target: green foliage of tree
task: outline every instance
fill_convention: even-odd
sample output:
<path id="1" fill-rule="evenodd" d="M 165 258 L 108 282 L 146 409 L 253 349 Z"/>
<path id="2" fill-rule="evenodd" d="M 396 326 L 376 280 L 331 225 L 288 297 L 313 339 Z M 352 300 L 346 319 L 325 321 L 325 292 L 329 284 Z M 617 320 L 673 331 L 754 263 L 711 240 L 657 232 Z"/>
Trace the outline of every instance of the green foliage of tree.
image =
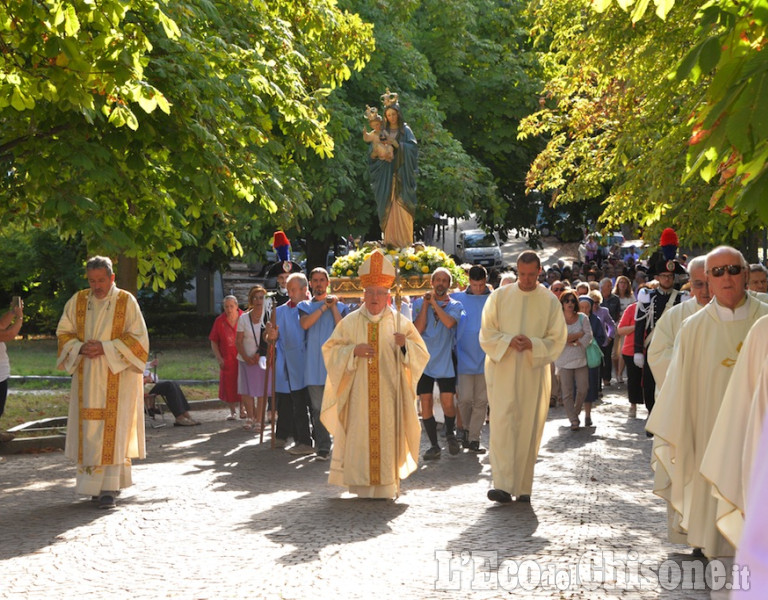
<path id="1" fill-rule="evenodd" d="M 696 111 L 708 80 L 678 80 L 672 76 L 681 60 L 694 44 L 698 3 L 679 3 L 675 10 L 664 14 L 667 20 L 647 19 L 632 23 L 617 5 L 606 6 L 603 15 L 590 10 L 590 2 L 544 1 L 535 4 L 535 33 L 549 79 L 540 100 L 541 110 L 522 121 L 521 136 L 547 135 L 548 143 L 532 164 L 527 181 L 529 189 L 549 190 L 558 204 L 593 198 L 603 202 L 602 224 L 607 230 L 635 222 L 648 240 L 655 242 L 662 227 L 675 227 L 686 245 L 711 245 L 714 241 L 732 239 L 744 233 L 747 219 L 707 210 L 715 185 L 700 179 L 684 178 L 690 133 L 689 117 Z"/>
<path id="2" fill-rule="evenodd" d="M 86 248 L 80 239 L 74 239 L 65 243 L 60 240 L 54 228 L 31 228 L 24 230 L 12 224 L 6 224 L 0 234 L 0 256 L 4 257 L 0 263 L 0 305 L 8 307 L 12 295 L 20 295 L 24 300 L 25 324 L 21 334 L 50 334 L 54 332 L 65 303 L 76 291 L 83 288 L 86 283 L 82 267 L 82 258 Z"/>
<path id="3" fill-rule="evenodd" d="M 339 235 L 378 235 L 376 214 L 367 171 L 367 146 L 360 135 L 367 124 L 363 116 L 366 105 L 382 107 L 378 96 L 388 88 L 399 93 L 405 119 L 419 142 L 419 205 L 415 221 L 417 229 L 431 223 L 435 212 L 460 217 L 475 213 L 484 226 L 506 229 L 517 224 L 518 210 L 511 208 L 513 192 L 520 191 L 533 144 L 516 140 L 517 121 L 532 108 L 530 94 L 539 85 L 533 76 L 534 62 L 524 51 L 525 32 L 521 2 L 454 0 L 447 2 L 400 0 L 381 2 L 370 0 L 347 0 L 341 4 L 374 26 L 376 49 L 365 69 L 330 95 L 329 105 L 332 116 L 329 126 L 335 141 L 334 157 L 328 161 L 310 157 L 302 163 L 302 170 L 312 192 L 312 218 L 306 221 L 307 238 L 323 240 L 314 254 L 310 249 L 310 264 L 320 264 L 331 241 Z"/>
<path id="4" fill-rule="evenodd" d="M 113 3 L 123 10 L 110 19 L 111 37 L 102 32 L 90 4 L 63 4 L 67 19 L 56 31 L 68 63 L 48 49 L 46 68 L 79 92 L 66 101 L 52 96 L 35 97 L 36 79 L 15 77 L 20 66 L 34 68 L 42 51 L 29 40 L 38 37 L 45 50 L 54 36 L 37 21 L 58 23 L 55 3 L 38 4 L 45 15 L 28 8 L 26 3 L 13 3 L 1 13 L 0 41 L 8 50 L 0 67 L 3 86 L 12 79 L 25 96 L 37 99 L 19 111 L 19 102 L 0 105 L 0 160 L 2 193 L 8 200 L 0 213 L 25 226 L 55 223 L 64 239 L 81 236 L 90 251 L 138 258 L 139 279 L 156 289 L 173 280 L 181 265 L 177 252 L 184 246 L 197 246 L 212 259 L 242 254 L 242 244 L 266 238 L 260 225 L 279 210 L 291 220 L 308 213 L 308 192 L 297 162 L 308 155 L 331 156 L 334 146 L 327 128 L 329 117 L 325 104 L 328 94 L 366 61 L 372 48 L 370 27 L 329 0 L 260 2 L 192 0 L 163 6 L 166 17 L 157 3 L 138 1 Z M 67 49 L 71 44 L 80 54 L 75 69 Z M 23 39 L 8 32 L 28 31 Z M 80 30 L 70 24 L 73 17 L 80 23 Z"/>
<path id="5" fill-rule="evenodd" d="M 530 163 L 543 144 L 537 139 L 522 141 L 518 139 L 517 132 L 520 120 L 538 108 L 536 102 L 542 84 L 540 69 L 536 54 L 532 51 L 526 2 L 510 2 L 495 0 L 478 0 L 471 2 L 460 0 L 426 0 L 419 10 L 419 45 L 430 60 L 437 81 L 436 92 L 440 108 L 446 115 L 445 126 L 461 143 L 464 149 L 484 166 L 490 169 L 503 202 L 502 207 L 492 203 L 489 211 L 479 211 L 478 216 L 482 224 L 506 228 L 530 227 L 537 213 L 529 199 L 524 197 L 525 183 L 524 177 Z"/>

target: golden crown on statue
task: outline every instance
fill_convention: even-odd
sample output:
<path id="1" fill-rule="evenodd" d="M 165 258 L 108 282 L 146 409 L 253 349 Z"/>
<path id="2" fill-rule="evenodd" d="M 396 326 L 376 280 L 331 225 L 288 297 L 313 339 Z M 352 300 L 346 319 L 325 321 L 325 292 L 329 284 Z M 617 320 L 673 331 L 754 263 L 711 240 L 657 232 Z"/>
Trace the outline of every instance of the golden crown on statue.
<path id="1" fill-rule="evenodd" d="M 397 104 L 399 99 L 399 96 L 397 92 L 390 92 L 389 88 L 387 88 L 385 93 L 381 95 L 381 99 L 383 106 L 384 104 L 385 109 L 389 107 L 393 106 Z"/>

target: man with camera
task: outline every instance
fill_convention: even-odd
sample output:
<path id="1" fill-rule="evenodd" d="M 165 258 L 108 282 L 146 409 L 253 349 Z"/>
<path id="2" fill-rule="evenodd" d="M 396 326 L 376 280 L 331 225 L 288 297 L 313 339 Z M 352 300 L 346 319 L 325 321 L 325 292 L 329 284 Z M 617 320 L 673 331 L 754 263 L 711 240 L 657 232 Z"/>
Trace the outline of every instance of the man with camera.
<path id="1" fill-rule="evenodd" d="M 320 415 L 327 372 L 322 355 L 322 347 L 349 308 L 335 296 L 326 294 L 330 283 L 328 272 L 322 266 L 311 270 L 309 284 L 313 298 L 299 303 L 298 308 L 301 326 L 306 332 L 305 384 L 308 388 L 311 404 L 311 419 L 317 460 L 325 461 L 329 459 L 332 442 L 330 434 L 320 420 Z"/>

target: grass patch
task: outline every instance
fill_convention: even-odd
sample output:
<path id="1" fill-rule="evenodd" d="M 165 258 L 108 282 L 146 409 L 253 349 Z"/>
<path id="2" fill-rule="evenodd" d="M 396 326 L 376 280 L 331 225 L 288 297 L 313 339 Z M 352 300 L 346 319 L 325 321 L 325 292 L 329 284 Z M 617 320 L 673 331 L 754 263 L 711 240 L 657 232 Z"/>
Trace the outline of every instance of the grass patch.
<path id="1" fill-rule="evenodd" d="M 64 416 L 68 415 L 69 393 L 68 389 L 42 393 L 14 392 L 8 394 L 5 411 L 0 421 L 0 430 L 5 430 L 27 422 L 48 418 Z"/>
<path id="2" fill-rule="evenodd" d="M 219 367 L 213 355 L 208 340 L 191 342 L 187 341 L 159 341 L 149 349 L 159 359 L 158 376 L 162 379 L 187 379 L 218 380 Z M 30 339 L 6 342 L 11 364 L 11 375 L 66 376 L 68 373 L 56 369 L 57 343 L 55 339 Z"/>

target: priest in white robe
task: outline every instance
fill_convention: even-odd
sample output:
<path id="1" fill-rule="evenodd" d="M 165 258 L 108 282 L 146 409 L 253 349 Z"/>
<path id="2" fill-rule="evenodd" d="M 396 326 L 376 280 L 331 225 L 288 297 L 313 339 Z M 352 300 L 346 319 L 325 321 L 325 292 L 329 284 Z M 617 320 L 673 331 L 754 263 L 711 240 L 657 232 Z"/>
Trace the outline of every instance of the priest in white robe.
<path id="1" fill-rule="evenodd" d="M 696 313 L 710 302 L 711 298 L 709 292 L 705 269 L 705 256 L 700 256 L 692 259 L 688 264 L 689 281 L 691 285 L 691 299 L 682 302 L 666 310 L 656 323 L 652 339 L 648 347 L 647 360 L 656 382 L 656 388 L 657 396 L 664 382 L 672 355 L 675 341 L 684 320 Z"/>
<path id="2" fill-rule="evenodd" d="M 710 558 L 733 556 L 734 548 L 716 528 L 717 501 L 712 495 L 712 486 L 699 472 L 703 456 L 742 345 L 753 323 L 768 313 L 768 307 L 746 295 L 746 262 L 740 252 L 722 245 L 707 255 L 706 266 L 709 289 L 714 299 L 708 306 L 687 319 L 682 325 L 658 401 L 645 428 L 660 438 L 667 452 L 652 456 L 656 469 L 664 469 L 670 484 L 662 489 L 654 486 L 654 492 L 667 500 L 678 515 L 679 528 L 687 537 L 687 543 Z"/>
<path id="3" fill-rule="evenodd" d="M 347 487 L 351 493 L 363 498 L 397 498 L 400 490 L 400 481 L 417 469 L 421 431 L 416 405 L 416 385 L 429 359 L 426 346 L 412 323 L 399 315 L 389 305 L 389 290 L 395 279 L 394 267 L 380 250 L 375 250 L 360 268 L 359 273 L 365 292 L 362 306 L 342 319 L 321 349 L 328 372 L 321 411 L 321 420 L 334 439 L 329 478 L 329 484 Z"/>
<path id="4" fill-rule="evenodd" d="M 728 386 L 701 465 L 701 473 L 713 484 L 713 493 L 717 501 L 717 525 L 721 532 L 734 547 L 738 548 L 744 530 L 745 500 L 750 483 L 749 478 L 755 462 L 765 462 L 766 454 L 759 460 L 757 450 L 768 407 L 768 395 L 758 389 L 762 378 L 768 377 L 768 316 L 755 323 L 748 334 L 733 370 L 733 375 Z"/>
<path id="5" fill-rule="evenodd" d="M 677 336 L 684 321 L 709 303 L 711 298 L 706 277 L 705 256 L 692 258 L 688 265 L 691 288 L 691 299 L 680 303 L 665 311 L 656 324 L 652 339 L 647 350 L 647 361 L 656 382 L 656 392 L 657 398 L 664 383 Z M 654 490 L 666 490 L 671 483 L 664 468 L 657 468 L 658 456 L 664 456 L 668 462 L 669 447 L 664 438 L 654 437 L 651 466 L 654 471 Z M 668 503 L 668 528 L 669 540 L 673 543 L 686 544 L 687 540 L 679 525 L 679 514 Z"/>
<path id="6" fill-rule="evenodd" d="M 743 535 L 737 551 L 735 563 L 748 575 L 748 586 L 742 585 L 742 591 L 732 590 L 730 598 L 735 599 L 748 598 L 763 599 L 768 588 L 768 515 L 764 508 L 765 499 L 768 495 L 768 463 L 765 459 L 768 454 L 768 421 L 763 420 L 761 433 L 755 437 L 754 455 L 763 459 L 755 461 L 749 477 L 746 493 L 746 513 Z M 760 397 L 758 404 L 765 406 L 768 402 L 768 368 L 763 366 L 755 392 L 755 398 Z M 763 329 L 764 335 L 768 334 L 764 325 Z M 761 323 L 767 323 L 764 318 Z"/>
<path id="7" fill-rule="evenodd" d="M 511 502 L 513 498 L 520 502 L 530 502 L 534 470 L 549 406 L 551 383 L 549 366 L 565 348 L 567 329 L 561 306 L 556 296 L 537 282 L 542 263 L 534 251 L 525 251 L 517 258 L 518 282 L 498 288 L 489 297 L 482 312 L 480 344 L 486 354 L 485 371 L 490 411 L 490 459 L 494 486 L 488 493 L 488 499 L 501 503 Z"/>
<path id="8" fill-rule="evenodd" d="M 115 286 L 111 259 L 97 256 L 88 260 L 86 267 L 89 288 L 76 293 L 67 303 L 57 328 L 58 348 L 57 367 L 72 375 L 65 455 L 77 462 L 76 489 L 78 493 L 94 497 L 102 508 L 113 508 L 118 491 L 131 485 L 131 458 L 145 458 L 145 445 L 143 411 L 143 373 L 148 355 L 148 332 L 135 296 Z"/>

